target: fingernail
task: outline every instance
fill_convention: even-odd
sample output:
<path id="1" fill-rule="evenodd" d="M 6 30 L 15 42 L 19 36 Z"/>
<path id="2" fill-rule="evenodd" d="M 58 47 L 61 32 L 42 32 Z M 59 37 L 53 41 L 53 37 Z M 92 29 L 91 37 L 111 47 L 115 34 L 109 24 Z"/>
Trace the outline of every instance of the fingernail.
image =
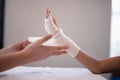
<path id="1" fill-rule="evenodd" d="M 51 38 L 52 36 L 52 34 L 50 34 L 49 33 L 48 38 Z"/>

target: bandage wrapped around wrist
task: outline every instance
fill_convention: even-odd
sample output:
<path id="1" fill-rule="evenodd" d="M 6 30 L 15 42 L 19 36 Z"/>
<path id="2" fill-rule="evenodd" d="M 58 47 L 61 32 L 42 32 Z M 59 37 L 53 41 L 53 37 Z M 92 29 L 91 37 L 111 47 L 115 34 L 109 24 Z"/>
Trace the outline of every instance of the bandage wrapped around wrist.
<path id="1" fill-rule="evenodd" d="M 76 57 L 78 54 L 80 49 L 78 45 L 75 45 L 77 44 L 73 41 L 67 36 L 63 33 L 62 29 L 56 26 L 53 21 L 52 17 L 51 16 L 46 19 L 45 20 L 45 28 L 48 33 L 53 35 L 54 40 L 55 38 L 55 43 L 61 45 L 65 45 L 69 47 L 70 48 L 66 50 L 68 54 L 72 56 L 72 57 Z"/>

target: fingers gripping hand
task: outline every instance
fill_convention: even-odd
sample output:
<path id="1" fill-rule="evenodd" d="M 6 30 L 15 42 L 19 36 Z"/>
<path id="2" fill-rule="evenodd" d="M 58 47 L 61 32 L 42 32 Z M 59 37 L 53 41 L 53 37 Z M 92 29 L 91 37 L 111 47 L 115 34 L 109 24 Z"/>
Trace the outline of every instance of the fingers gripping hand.
<path id="1" fill-rule="evenodd" d="M 27 46 L 24 50 L 27 54 L 30 60 L 34 61 L 46 59 L 48 57 L 53 55 L 57 55 L 64 54 L 65 53 L 65 49 L 69 48 L 66 46 L 46 46 L 42 45 L 43 43 L 49 40 L 52 36 L 53 35 L 48 35 L 44 37 L 43 37 L 40 39 L 34 42 L 33 42 Z"/>

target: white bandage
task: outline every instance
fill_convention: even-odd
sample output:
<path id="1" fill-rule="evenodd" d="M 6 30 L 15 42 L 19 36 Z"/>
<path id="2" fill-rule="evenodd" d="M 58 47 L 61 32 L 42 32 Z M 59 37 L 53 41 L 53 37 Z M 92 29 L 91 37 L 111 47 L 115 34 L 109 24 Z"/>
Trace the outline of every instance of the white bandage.
<path id="1" fill-rule="evenodd" d="M 80 49 L 78 45 L 75 45 L 77 44 L 73 41 L 67 36 L 63 33 L 62 29 L 57 27 L 54 23 L 52 17 L 51 16 L 46 19 L 45 20 L 45 28 L 48 33 L 53 35 L 53 36 L 55 40 L 56 44 L 69 46 L 69 49 L 66 50 L 68 54 L 72 56 L 72 57 L 76 57 L 78 54 Z"/>

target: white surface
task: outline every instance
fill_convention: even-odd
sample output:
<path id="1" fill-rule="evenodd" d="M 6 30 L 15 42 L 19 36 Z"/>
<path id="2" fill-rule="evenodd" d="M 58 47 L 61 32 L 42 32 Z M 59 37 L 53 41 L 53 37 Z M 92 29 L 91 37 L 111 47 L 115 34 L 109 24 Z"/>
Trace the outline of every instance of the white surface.
<path id="1" fill-rule="evenodd" d="M 0 80 L 108 80 L 99 75 L 92 74 L 89 70 L 82 68 L 58 68 L 42 67 L 16 67 L 16 68 L 0 73 Z"/>

